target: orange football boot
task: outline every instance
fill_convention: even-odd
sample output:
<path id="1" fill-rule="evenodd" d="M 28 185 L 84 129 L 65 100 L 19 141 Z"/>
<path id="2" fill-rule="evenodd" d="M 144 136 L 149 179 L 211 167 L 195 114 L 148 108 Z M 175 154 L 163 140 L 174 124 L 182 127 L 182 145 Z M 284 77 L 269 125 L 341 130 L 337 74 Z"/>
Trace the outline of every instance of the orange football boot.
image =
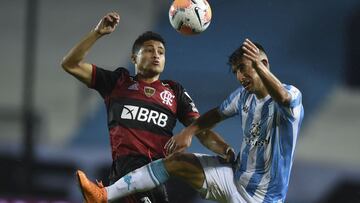
<path id="1" fill-rule="evenodd" d="M 97 182 L 97 184 L 96 184 L 92 182 L 86 177 L 85 173 L 80 170 L 77 170 L 76 174 L 80 189 L 81 189 L 81 191 L 86 203 L 107 203 L 107 192 L 105 188 L 102 183 L 103 182 Z"/>

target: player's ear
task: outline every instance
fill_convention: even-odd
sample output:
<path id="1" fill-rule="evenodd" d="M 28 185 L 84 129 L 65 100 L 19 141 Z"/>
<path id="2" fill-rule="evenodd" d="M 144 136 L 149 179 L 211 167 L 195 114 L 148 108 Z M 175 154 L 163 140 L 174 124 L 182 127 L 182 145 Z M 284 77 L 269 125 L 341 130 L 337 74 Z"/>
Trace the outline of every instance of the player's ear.
<path id="1" fill-rule="evenodd" d="M 269 69 L 269 63 L 267 59 L 265 58 L 260 61 Z"/>
<path id="2" fill-rule="evenodd" d="M 136 54 L 132 54 L 131 57 L 131 62 L 134 64 L 136 64 Z"/>

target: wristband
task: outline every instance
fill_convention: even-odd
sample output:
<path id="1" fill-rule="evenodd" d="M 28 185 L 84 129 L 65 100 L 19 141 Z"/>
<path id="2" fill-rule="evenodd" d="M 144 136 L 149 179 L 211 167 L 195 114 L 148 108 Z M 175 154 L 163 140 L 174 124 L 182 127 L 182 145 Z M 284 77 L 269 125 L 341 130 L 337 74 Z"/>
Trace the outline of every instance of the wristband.
<path id="1" fill-rule="evenodd" d="M 230 146 L 228 146 L 225 152 L 225 156 L 226 155 L 230 152 L 228 151 L 233 151 L 234 153 L 234 149 Z"/>
<path id="2" fill-rule="evenodd" d="M 228 146 L 225 151 L 225 154 L 219 156 L 222 157 L 224 159 L 226 159 L 227 154 L 228 156 L 229 151 L 233 151 L 234 153 L 234 149 L 230 146 Z"/>

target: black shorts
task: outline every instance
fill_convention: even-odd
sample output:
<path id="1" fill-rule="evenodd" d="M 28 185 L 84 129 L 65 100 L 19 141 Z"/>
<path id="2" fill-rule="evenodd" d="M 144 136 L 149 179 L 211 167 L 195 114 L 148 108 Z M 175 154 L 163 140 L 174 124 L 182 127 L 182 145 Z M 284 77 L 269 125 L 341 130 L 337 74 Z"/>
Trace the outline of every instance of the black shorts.
<path id="1" fill-rule="evenodd" d="M 128 156 L 124 157 L 120 157 L 113 161 L 110 173 L 109 179 L 111 184 L 113 184 L 122 177 L 128 173 L 151 162 L 150 158 L 143 156 Z M 138 193 L 123 198 L 115 203 L 168 203 L 168 195 L 166 189 L 164 185 L 161 185 L 151 190 L 146 192 Z"/>

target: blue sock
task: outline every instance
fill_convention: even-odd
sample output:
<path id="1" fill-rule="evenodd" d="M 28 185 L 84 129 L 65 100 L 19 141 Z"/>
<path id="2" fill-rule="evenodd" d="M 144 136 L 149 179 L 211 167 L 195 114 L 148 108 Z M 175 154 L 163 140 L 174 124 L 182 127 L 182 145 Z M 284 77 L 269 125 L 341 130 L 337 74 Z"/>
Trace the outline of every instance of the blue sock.
<path id="1" fill-rule="evenodd" d="M 159 185 L 166 182 L 169 178 L 169 175 L 165 167 L 163 159 L 159 159 L 159 160 L 154 161 L 147 165 L 150 175 L 154 182 L 156 182 L 156 185 Z"/>

